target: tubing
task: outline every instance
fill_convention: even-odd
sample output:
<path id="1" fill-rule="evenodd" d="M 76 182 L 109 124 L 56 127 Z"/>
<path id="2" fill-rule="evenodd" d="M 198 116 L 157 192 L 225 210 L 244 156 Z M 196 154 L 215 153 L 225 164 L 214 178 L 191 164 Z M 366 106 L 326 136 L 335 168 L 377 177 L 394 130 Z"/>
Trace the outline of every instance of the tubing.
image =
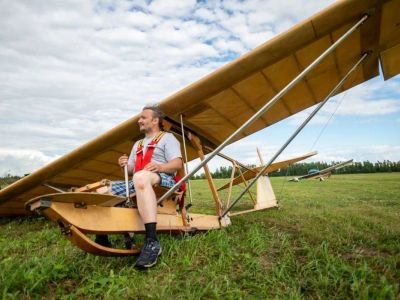
<path id="1" fill-rule="evenodd" d="M 185 173 L 187 174 L 189 173 L 188 168 L 187 150 L 186 146 L 184 129 L 183 118 L 182 113 L 180 116 L 181 122 L 182 140 L 183 140 L 185 159 Z M 188 180 L 188 186 L 189 194 L 190 204 L 192 204 L 192 193 L 190 180 Z"/>

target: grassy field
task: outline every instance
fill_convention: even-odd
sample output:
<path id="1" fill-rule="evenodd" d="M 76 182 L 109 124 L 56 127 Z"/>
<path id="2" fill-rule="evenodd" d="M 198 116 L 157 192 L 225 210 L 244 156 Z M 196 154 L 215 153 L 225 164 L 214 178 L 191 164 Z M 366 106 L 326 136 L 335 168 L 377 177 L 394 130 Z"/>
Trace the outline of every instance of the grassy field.
<path id="1" fill-rule="evenodd" d="M 85 254 L 63 238 L 55 225 L 42 218 L 1 219 L 0 224 L 0 291 L 2 299 L 27 298 L 96 298 L 219 299 L 263 299 L 267 298 L 288 299 L 306 298 L 319 299 L 400 299 L 400 173 L 386 174 L 370 174 L 334 176 L 324 182 L 312 180 L 289 184 L 284 178 L 271 178 L 281 208 L 263 211 L 232 218 L 233 225 L 225 229 L 192 236 L 161 236 L 163 255 L 158 265 L 149 271 L 137 271 L 133 267 L 136 258 L 104 258 Z M 213 203 L 205 181 L 192 181 L 194 193 L 193 212 L 213 212 Z M 235 209 L 245 209 L 252 206 L 244 199 Z M 217 181 L 218 187 L 225 181 Z"/>

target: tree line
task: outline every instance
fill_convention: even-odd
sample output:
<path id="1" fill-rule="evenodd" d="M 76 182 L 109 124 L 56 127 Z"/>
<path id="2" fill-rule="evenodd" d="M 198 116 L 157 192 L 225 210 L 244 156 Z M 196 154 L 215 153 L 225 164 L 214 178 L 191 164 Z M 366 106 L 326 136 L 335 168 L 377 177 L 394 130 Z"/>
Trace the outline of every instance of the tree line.
<path id="1" fill-rule="evenodd" d="M 10 175 L 12 174 L 7 174 L 1 177 L 0 178 L 0 189 L 1 189 L 16 181 L 21 178 L 20 176 Z"/>
<path id="2" fill-rule="evenodd" d="M 387 160 L 375 162 L 371 162 L 367 160 L 362 162 L 353 162 L 353 164 L 334 171 L 335 174 L 347 174 L 370 173 L 393 172 L 400 172 L 400 161 L 393 161 Z M 269 176 L 273 177 L 276 176 L 299 176 L 307 174 L 308 170 L 317 168 L 317 169 L 321 170 L 340 163 L 341 162 L 310 162 L 308 163 L 304 162 L 294 164 L 275 172 L 270 173 Z M 213 178 L 231 178 L 232 166 L 227 167 L 222 166 L 211 173 Z M 9 174 L 0 177 L 0 189 L 8 185 L 22 177 Z M 203 174 L 193 176 L 191 179 L 206 179 L 204 172 Z M 256 165 L 248 165 L 247 168 L 254 168 Z M 235 175 L 236 176 L 240 175 L 237 171 Z M 242 172 L 244 172 L 245 168 L 242 168 Z"/>
<path id="3" fill-rule="evenodd" d="M 400 161 L 391 161 L 387 160 L 375 162 L 371 162 L 367 160 L 362 162 L 353 162 L 353 164 L 340 169 L 334 171 L 335 174 L 348 174 L 369 173 L 392 172 L 400 172 Z M 299 176 L 307 174 L 310 169 L 317 169 L 322 170 L 329 167 L 341 163 L 333 161 L 329 163 L 325 162 L 312 162 L 306 163 L 306 162 L 294 164 L 275 172 L 270 173 L 269 176 Z M 232 171 L 232 166 L 227 167 L 223 166 L 212 172 L 212 178 L 230 178 Z M 205 173 L 192 177 L 192 179 L 205 179 Z M 255 165 L 249 165 L 246 167 L 251 168 L 255 167 Z M 242 172 L 246 171 L 242 167 Z M 235 176 L 239 175 L 237 171 Z"/>

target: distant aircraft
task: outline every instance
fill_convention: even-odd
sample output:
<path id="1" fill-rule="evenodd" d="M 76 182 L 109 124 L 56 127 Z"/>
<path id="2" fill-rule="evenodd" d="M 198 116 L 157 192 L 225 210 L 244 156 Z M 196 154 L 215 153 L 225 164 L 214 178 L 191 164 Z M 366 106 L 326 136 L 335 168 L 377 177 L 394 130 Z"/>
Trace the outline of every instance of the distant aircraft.
<path id="1" fill-rule="evenodd" d="M 346 161 L 324 169 L 323 170 L 315 169 L 310 169 L 307 174 L 299 177 L 295 177 L 288 181 L 298 182 L 299 180 L 308 179 L 318 179 L 321 181 L 323 181 L 330 176 L 333 171 L 344 167 L 353 163 L 353 159 Z"/>

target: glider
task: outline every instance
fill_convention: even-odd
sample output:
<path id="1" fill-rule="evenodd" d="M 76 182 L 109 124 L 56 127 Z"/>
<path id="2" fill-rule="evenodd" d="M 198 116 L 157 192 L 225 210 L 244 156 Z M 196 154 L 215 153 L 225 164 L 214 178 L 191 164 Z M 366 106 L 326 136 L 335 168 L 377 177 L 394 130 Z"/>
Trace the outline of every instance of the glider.
<path id="1" fill-rule="evenodd" d="M 343 168 L 353 163 L 353 159 L 352 159 L 350 160 L 349 160 L 321 170 L 314 169 L 312 170 L 307 174 L 299 177 L 295 177 L 288 181 L 298 182 L 299 180 L 308 179 L 319 179 L 320 181 L 324 181 L 326 177 L 327 178 L 330 177 L 332 172 L 338 169 Z"/>
<path id="2" fill-rule="evenodd" d="M 166 127 L 179 138 L 183 146 L 186 140 L 188 145 L 184 150 L 188 161 L 200 157 L 202 162 L 185 175 L 172 189 L 160 193 L 159 203 L 167 208 L 159 215 L 160 231 L 169 231 L 207 230 L 230 225 L 229 211 L 253 184 L 263 177 L 272 163 L 329 98 L 379 75 L 379 64 L 386 80 L 400 73 L 400 0 L 341 0 L 201 79 L 160 102 L 159 107 L 168 115 Z M 30 211 L 38 212 L 59 223 L 63 232 L 74 244 L 91 253 L 103 255 L 124 255 L 133 253 L 120 252 L 101 248 L 86 237 L 86 233 L 107 233 L 139 232 L 144 229 L 135 209 L 110 206 L 106 203 L 120 203 L 124 200 L 110 195 L 105 199 L 93 193 L 90 201 L 80 201 L 82 194 L 89 192 L 92 185 L 100 184 L 104 178 L 111 180 L 121 180 L 120 167 L 115 163 L 120 155 L 129 152 L 132 146 L 132 141 L 140 138 L 137 115 L 71 152 L 12 184 L 0 191 L 0 215 L 21 215 L 29 213 L 25 209 L 25 202 Z M 226 146 L 316 104 L 314 111 L 262 169 L 239 196 L 228 207 L 222 204 L 207 168 L 207 162 L 220 152 Z M 216 216 L 187 214 L 184 207 L 168 206 L 167 202 L 180 197 L 176 191 L 180 185 L 201 168 L 205 170 L 216 208 Z M 77 188 L 87 190 L 86 192 L 76 192 Z"/>

